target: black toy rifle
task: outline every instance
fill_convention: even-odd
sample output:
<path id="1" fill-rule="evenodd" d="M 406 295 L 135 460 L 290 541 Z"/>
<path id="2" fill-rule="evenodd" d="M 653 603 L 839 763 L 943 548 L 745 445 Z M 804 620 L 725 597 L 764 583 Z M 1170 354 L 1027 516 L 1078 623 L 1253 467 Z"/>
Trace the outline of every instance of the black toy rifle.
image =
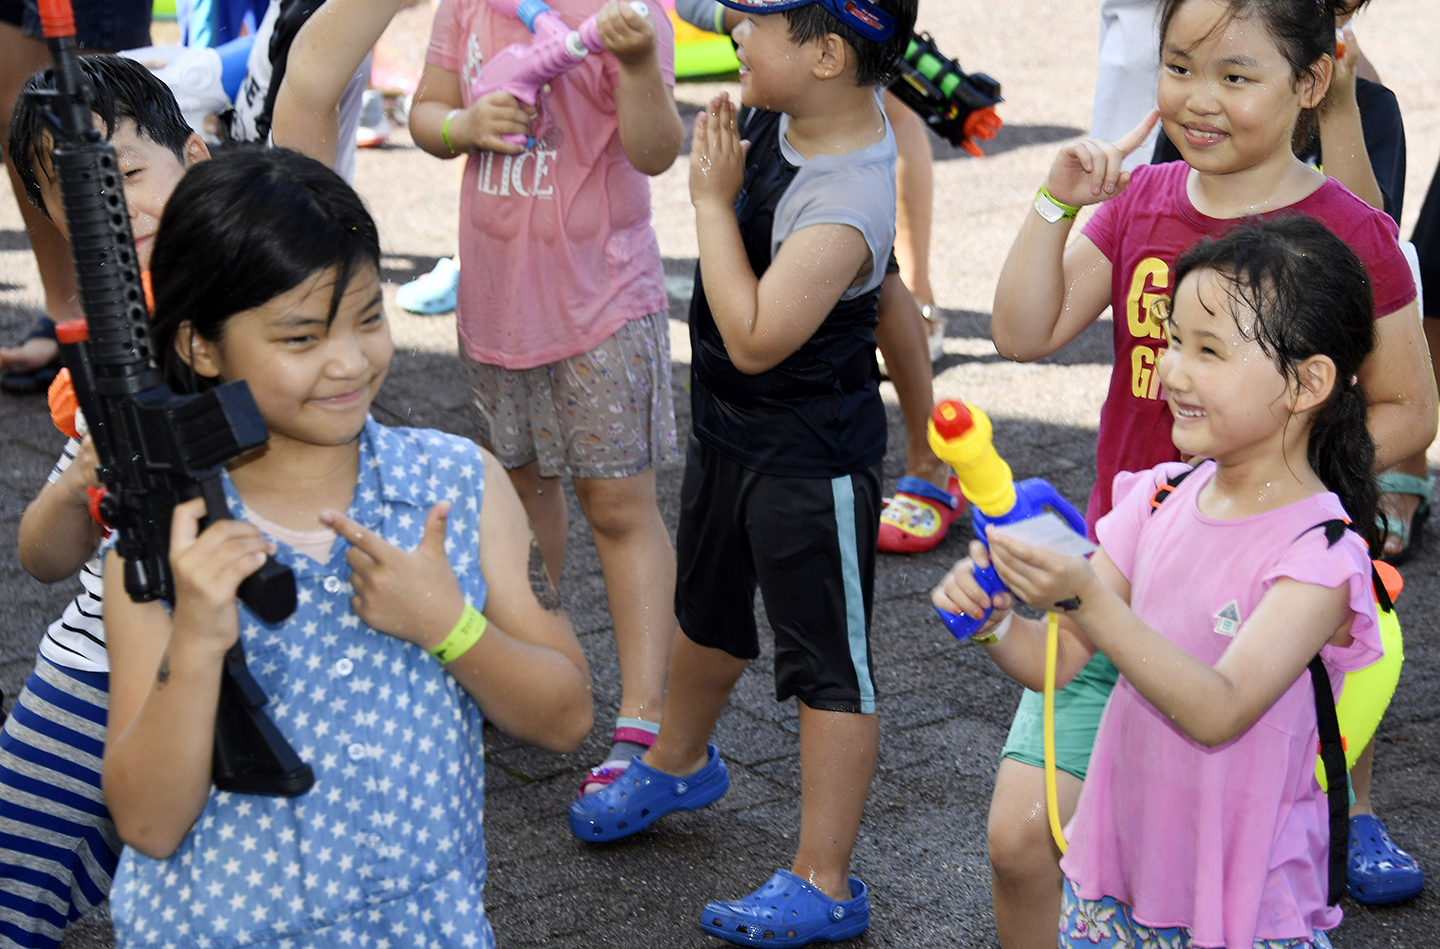
<path id="1" fill-rule="evenodd" d="M 57 335 L 99 459 L 99 473 L 106 490 L 99 511 L 118 532 L 116 550 L 125 561 L 124 588 L 135 601 L 175 600 L 168 553 L 172 512 L 176 503 L 203 495 L 209 521 L 229 517 L 220 477 L 224 464 L 265 443 L 269 435 L 246 384 L 238 380 L 192 396 L 174 393 L 162 381 L 151 346 L 144 295 L 115 150 L 93 125 L 93 92 L 79 64 L 71 0 L 40 0 L 41 21 L 53 59 L 54 90 L 35 94 L 54 135 L 53 168 L 62 195 L 85 319 L 63 324 Z M 226 655 L 216 726 L 213 781 L 222 790 L 275 795 L 300 795 L 313 784 L 313 775 L 262 710 L 266 697 L 247 669 L 239 641 Z M 264 565 L 241 584 L 239 597 L 268 623 L 280 622 L 294 611 L 296 598 L 293 573 L 270 557 Z"/>
<path id="2" fill-rule="evenodd" d="M 993 108 L 1001 101 L 1000 83 L 984 73 L 964 73 L 959 64 L 940 53 L 929 33 L 917 33 L 912 36 L 905 53 L 897 63 L 897 72 L 887 88 L 898 98 L 918 114 L 940 137 L 978 157 L 983 153 L 976 141 L 992 140 L 1002 123 Z"/>

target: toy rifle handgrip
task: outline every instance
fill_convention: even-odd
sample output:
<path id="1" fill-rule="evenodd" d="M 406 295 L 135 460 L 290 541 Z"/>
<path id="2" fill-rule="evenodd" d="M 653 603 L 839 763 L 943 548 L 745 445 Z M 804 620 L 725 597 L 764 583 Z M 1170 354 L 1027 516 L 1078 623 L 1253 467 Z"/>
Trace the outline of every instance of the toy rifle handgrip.
<path id="1" fill-rule="evenodd" d="M 578 32 L 586 48 L 591 52 L 602 52 L 605 48 L 598 31 L 598 15 L 592 15 L 582 22 L 578 28 Z M 650 11 L 646 4 L 640 0 L 631 0 L 630 7 L 643 18 L 650 19 Z"/>
<path id="2" fill-rule="evenodd" d="M 993 612 L 993 608 L 987 608 L 979 619 L 964 613 L 951 613 L 936 607 L 936 612 L 955 636 L 963 642 L 976 634 L 986 623 Z M 992 597 L 1008 589 L 991 565 L 983 568 L 975 567 L 973 574 L 976 581 L 986 593 Z"/>
<path id="3" fill-rule="evenodd" d="M 297 598 L 294 575 L 291 569 L 268 555 L 262 566 L 243 580 L 236 594 L 260 619 L 269 624 L 279 623 L 290 616 L 296 608 Z M 218 475 L 203 479 L 200 492 L 205 499 L 207 514 L 200 528 L 219 520 L 231 518 Z"/>

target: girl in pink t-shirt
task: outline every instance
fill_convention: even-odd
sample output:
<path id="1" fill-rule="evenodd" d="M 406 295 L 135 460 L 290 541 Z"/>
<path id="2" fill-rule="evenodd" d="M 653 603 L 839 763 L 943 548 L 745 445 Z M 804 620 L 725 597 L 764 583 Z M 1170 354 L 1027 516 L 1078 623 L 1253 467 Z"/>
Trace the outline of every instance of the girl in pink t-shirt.
<path id="1" fill-rule="evenodd" d="M 1115 362 L 1097 434 L 1097 477 L 1086 518 L 1092 527 L 1110 508 L 1115 474 L 1147 469 L 1182 457 L 1168 438 L 1172 421 L 1155 368 L 1167 342 L 1162 328 L 1148 316 L 1150 302 L 1173 291 L 1177 255 L 1203 237 L 1221 234 L 1246 217 L 1296 210 L 1315 217 L 1352 248 L 1365 265 L 1375 306 L 1376 347 L 1357 372 L 1371 401 L 1370 425 L 1380 470 L 1424 450 L 1436 433 L 1436 399 L 1410 271 L 1398 246 L 1394 221 L 1292 154 L 1292 135 L 1303 113 L 1320 105 L 1332 76 L 1336 18 L 1357 5 L 1353 0 L 1156 0 L 1161 36 L 1158 116 L 1186 161 L 1121 171 L 1121 159 L 1141 142 L 1155 120 L 1154 113 L 1115 145 L 1086 139 L 1062 147 L 1016 238 L 1001 274 L 994 303 L 992 334 L 1000 355 L 1025 362 L 1059 351 L 1110 309 Z M 1035 907 L 1042 901 L 1059 906 L 1061 878 L 1044 822 L 1026 819 L 1046 807 L 1040 766 L 1039 696 L 1026 692 L 1006 745 L 990 807 L 989 843 L 996 922 L 1005 949 L 1037 949 L 1054 943 Z M 1101 655 L 1057 701 L 1057 732 L 1084 748 L 1083 734 L 1096 727 L 1101 697 L 1114 681 L 1114 667 Z M 1087 756 L 1061 748 L 1059 756 L 1059 819 L 1067 820 L 1086 776 Z M 1369 780 L 1368 754 L 1354 768 L 1362 806 Z M 1099 205 L 1079 236 L 1072 230 L 1081 205 Z M 1397 849 L 1386 858 L 1407 861 L 1414 878 L 1420 869 Z"/>
<path id="2" fill-rule="evenodd" d="M 673 29 L 662 7 L 652 0 L 647 16 L 628 3 L 593 0 L 549 0 L 571 31 L 594 13 L 605 50 L 589 54 L 542 88 L 533 109 L 506 92 L 487 91 L 486 67 L 509 45 L 539 43 L 506 0 L 447 0 L 438 9 L 409 126 L 418 146 L 439 158 L 465 157 L 460 206 L 457 324 L 462 362 L 482 441 L 500 460 L 517 488 L 538 537 L 531 571 L 559 582 L 567 540 L 567 507 L 559 479 L 568 475 L 590 526 L 602 569 L 618 648 L 622 690 L 613 741 L 606 759 L 583 779 L 582 794 L 609 784 L 652 742 L 661 716 L 666 671 L 674 632 L 675 555 L 656 501 L 655 466 L 677 454 L 670 374 L 668 304 L 660 253 L 651 224 L 648 177 L 667 170 L 678 154 L 683 131 L 673 97 Z M 528 2 L 519 13 L 536 14 L 536 5 Z"/>
<path id="3" fill-rule="evenodd" d="M 1173 419 L 1171 436 L 1185 456 L 1206 458 L 1163 505 L 1151 504 L 1183 462 L 1115 477 L 1115 508 L 1095 525 L 1101 548 L 1088 559 L 1066 557 L 991 533 L 989 553 L 977 542 L 970 547 L 974 564 L 992 560 L 1010 593 L 988 598 L 974 580 L 972 560 L 960 562 L 933 595 L 937 607 L 978 616 L 994 602 L 987 650 L 1002 669 L 1034 689 L 1043 682 L 1045 623 L 1010 614 L 1014 599 L 1062 611 L 1057 681 L 1067 681 L 1101 649 L 1122 673 L 1101 719 L 1088 775 L 1068 830 L 1060 946 L 1326 947 L 1341 911 L 1326 904 L 1329 843 L 1327 802 L 1314 777 L 1317 719 L 1308 663 L 1319 653 L 1338 692 L 1344 673 L 1377 661 L 1381 653 L 1366 542 L 1375 540 L 1374 446 L 1367 428 L 1367 395 L 1357 376 L 1376 338 L 1370 286 L 1359 258 L 1324 226 L 1305 215 L 1286 215 L 1243 225 L 1220 239 L 1203 241 L 1178 259 L 1173 304 L 1153 307 L 1170 343 L 1158 369 Z M 1332 544 L 1323 526 L 1338 519 L 1355 525 Z"/>

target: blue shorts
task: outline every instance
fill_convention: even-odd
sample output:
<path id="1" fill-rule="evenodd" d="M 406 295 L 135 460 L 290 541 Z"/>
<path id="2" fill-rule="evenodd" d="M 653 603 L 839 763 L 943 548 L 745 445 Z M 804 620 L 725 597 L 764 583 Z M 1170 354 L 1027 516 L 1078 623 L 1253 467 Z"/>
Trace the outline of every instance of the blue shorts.
<path id="1" fill-rule="evenodd" d="M 1062 949 L 1192 949 L 1191 932 L 1183 927 L 1151 928 L 1135 921 L 1130 907 L 1110 897 L 1094 900 L 1079 898 L 1074 891 L 1068 877 L 1064 883 L 1058 945 Z M 1256 939 L 1252 949 L 1334 949 L 1325 931 L 1315 930 L 1310 937 L 1287 939 Z"/>

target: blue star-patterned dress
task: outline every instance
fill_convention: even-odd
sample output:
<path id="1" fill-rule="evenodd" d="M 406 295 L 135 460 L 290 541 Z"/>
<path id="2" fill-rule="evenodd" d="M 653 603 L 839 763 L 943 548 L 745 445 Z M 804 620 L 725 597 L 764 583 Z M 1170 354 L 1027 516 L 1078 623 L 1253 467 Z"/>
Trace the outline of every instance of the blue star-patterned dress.
<path id="1" fill-rule="evenodd" d="M 176 853 L 162 861 L 125 850 L 111 896 L 117 942 L 122 946 L 222 949 L 239 946 L 488 949 L 495 944 L 483 903 L 486 861 L 482 828 L 484 777 L 480 712 L 472 699 L 436 660 L 419 647 L 367 627 L 351 610 L 347 542 L 341 537 L 323 566 L 279 542 L 277 558 L 295 571 L 299 605 L 282 624 L 267 625 L 241 605 L 241 634 L 251 671 L 269 697 L 268 713 L 316 775 L 314 787 L 296 798 L 278 798 L 215 791 Z M 478 564 L 478 520 L 483 492 L 483 462 L 477 446 L 462 438 L 430 430 L 386 428 L 371 419 L 360 437 L 359 477 L 348 515 L 404 550 L 418 546 L 430 506 L 441 500 L 452 500 L 445 547 L 468 602 L 483 611 L 487 589 Z M 225 487 L 232 514 L 241 516 L 240 500 L 227 476 Z"/>

